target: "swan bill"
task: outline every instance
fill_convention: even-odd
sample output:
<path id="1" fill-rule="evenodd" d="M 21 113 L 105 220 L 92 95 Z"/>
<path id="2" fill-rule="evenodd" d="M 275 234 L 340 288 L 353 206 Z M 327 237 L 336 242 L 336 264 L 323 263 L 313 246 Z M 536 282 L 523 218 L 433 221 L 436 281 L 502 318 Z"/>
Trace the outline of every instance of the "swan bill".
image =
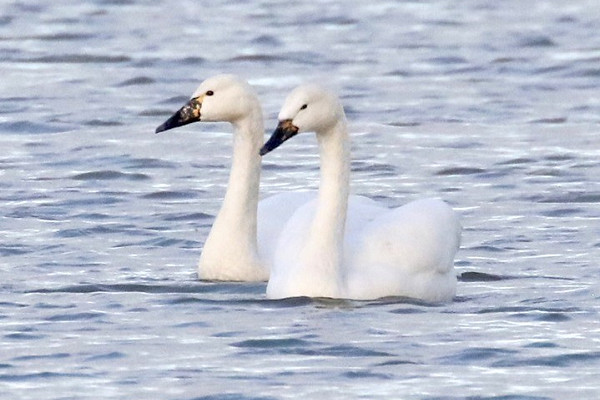
<path id="1" fill-rule="evenodd" d="M 162 124 L 156 128 L 155 133 L 159 133 L 168 130 L 186 125 L 201 120 L 201 113 L 202 101 L 201 97 L 192 98 L 192 99 Z"/>
<path id="2" fill-rule="evenodd" d="M 293 124 L 291 119 L 279 121 L 278 125 L 272 135 L 260 150 L 260 155 L 263 156 L 268 153 L 280 146 L 284 142 L 296 135 L 298 132 L 298 127 Z"/>

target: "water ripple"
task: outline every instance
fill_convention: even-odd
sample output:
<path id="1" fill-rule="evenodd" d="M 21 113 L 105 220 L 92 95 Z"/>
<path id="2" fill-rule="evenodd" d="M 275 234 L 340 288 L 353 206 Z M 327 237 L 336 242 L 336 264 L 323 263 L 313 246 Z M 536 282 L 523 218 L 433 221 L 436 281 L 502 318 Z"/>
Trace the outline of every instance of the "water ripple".
<path id="1" fill-rule="evenodd" d="M 60 379 L 85 378 L 91 378 L 95 376 L 93 374 L 77 373 L 67 373 L 45 372 L 37 372 L 39 373 L 19 374 L 0 374 L 0 381 L 9 382 L 37 381 L 55 380 Z"/>
<path id="2" fill-rule="evenodd" d="M 68 238 L 79 238 L 87 236 L 91 236 L 124 233 L 130 233 L 136 230 L 135 226 L 129 224 L 110 223 L 106 224 L 101 224 L 86 228 L 73 228 L 61 229 L 56 232 L 57 237 Z"/>
<path id="3" fill-rule="evenodd" d="M 557 45 L 550 37 L 543 35 L 529 35 L 524 37 L 519 41 L 518 45 L 522 47 L 552 47 Z"/>
<path id="4" fill-rule="evenodd" d="M 439 171 L 435 174 L 439 176 L 464 175 L 468 175 L 479 174 L 486 172 L 485 169 L 473 167 L 451 167 L 453 168 L 447 168 Z"/>
<path id="5" fill-rule="evenodd" d="M 111 127 L 122 126 L 123 122 L 112 120 L 91 119 L 93 120 L 83 121 L 83 125 L 93 127 Z"/>
<path id="6" fill-rule="evenodd" d="M 71 357 L 71 354 L 62 352 L 58 352 L 60 353 L 45 354 L 41 355 L 35 355 L 19 356 L 12 359 L 14 361 L 28 361 L 32 360 L 53 359 L 63 359 Z"/>
<path id="7" fill-rule="evenodd" d="M 85 181 L 104 180 L 113 180 L 124 179 L 133 181 L 148 180 L 151 178 L 148 175 L 140 173 L 125 173 L 117 171 L 111 170 L 102 170 L 98 171 L 94 171 L 77 174 L 70 177 L 70 179 L 77 180 Z"/>
<path id="8" fill-rule="evenodd" d="M 567 368 L 582 363 L 590 363 L 598 364 L 600 361 L 600 352 L 596 351 L 589 352 L 581 352 L 539 357 L 525 358 L 518 357 L 510 359 L 502 360 L 495 362 L 490 366 L 495 367 L 511 367 L 511 368 L 527 366 L 533 366 L 560 367 Z"/>
<path id="9" fill-rule="evenodd" d="M 249 395 L 241 393 L 219 393 L 219 394 L 203 396 L 199 397 L 195 397 L 189 400 L 275 400 L 278 398 L 274 397 L 260 396 Z"/>
<path id="10" fill-rule="evenodd" d="M 200 191 L 181 191 L 161 190 L 163 191 L 158 191 L 141 196 L 141 198 L 153 200 L 177 200 L 192 199 L 197 198 Z"/>
<path id="11" fill-rule="evenodd" d="M 469 272 L 464 272 L 459 275 L 458 278 L 461 282 L 485 282 L 500 281 L 508 278 L 504 277 L 498 275 L 473 271 L 467 271 Z"/>
<path id="12" fill-rule="evenodd" d="M 103 318 L 107 314 L 103 312 L 75 312 L 73 313 L 63 313 L 50 316 L 45 319 L 48 321 L 55 322 L 78 321 L 82 321 L 95 320 Z"/>
<path id="13" fill-rule="evenodd" d="M 55 124 L 41 123 L 28 121 L 16 121 L 14 122 L 0 122 L 0 132 L 11 133 L 19 133 L 40 134 L 53 133 L 64 132 L 71 129 L 71 127 L 64 126 L 60 126 Z"/>
<path id="14" fill-rule="evenodd" d="M 102 64 L 123 63 L 131 61 L 130 57 L 123 55 L 104 55 L 100 54 L 96 55 L 90 54 L 63 54 L 61 55 L 48 55 L 36 57 L 19 59 L 15 61 L 26 63 L 55 63 L 59 64 L 63 63 L 82 64 Z"/>
<path id="15" fill-rule="evenodd" d="M 265 353 L 286 354 L 291 354 L 309 356 L 351 357 L 390 357 L 395 355 L 390 353 L 377 351 L 349 345 L 328 346 L 316 347 L 317 344 L 306 340 L 293 338 L 282 339 L 278 338 L 272 339 L 251 339 L 230 344 L 233 347 L 246 349 L 250 349 L 253 351 L 260 350 Z"/>
<path id="16" fill-rule="evenodd" d="M 60 42 L 67 41 L 88 40 L 96 37 L 92 34 L 87 33 L 65 32 L 61 32 L 59 33 L 55 33 L 35 35 L 11 36 L 5 36 L 0 39 L 0 41 L 5 40 L 12 40 L 16 41 L 27 40 L 31 40 L 50 41 L 48 42 L 56 41 Z"/>
<path id="17" fill-rule="evenodd" d="M 20 244 L 2 244 L 0 247 L 0 256 L 12 256 L 28 254 L 32 251 L 31 247 Z"/>
<path id="18" fill-rule="evenodd" d="M 175 213 L 158 215 L 156 216 L 160 218 L 164 221 L 168 222 L 187 221 L 193 221 L 212 220 L 214 217 L 214 215 L 197 212 L 193 212 L 191 213 Z"/>
<path id="19" fill-rule="evenodd" d="M 511 358 L 519 352 L 519 351 L 499 348 L 477 347 L 466 349 L 451 355 L 442 357 L 439 361 L 443 364 L 450 365 L 463 365 L 473 363 L 479 364 L 483 361 L 492 359 L 503 358 Z"/>
<path id="20" fill-rule="evenodd" d="M 182 284 L 165 285 L 159 284 L 143 284 L 139 283 L 131 284 L 86 284 L 62 287 L 51 289 L 38 289 L 30 291 L 29 293 L 110 293 L 114 292 L 129 293 L 162 293 L 177 294 L 194 293 L 198 294 L 203 293 L 219 292 L 223 293 L 230 292 L 235 292 L 239 290 L 239 284 L 233 283 L 212 283 L 208 284 L 200 282 L 199 283 L 186 285 Z M 258 285 L 253 284 L 246 284 L 251 288 Z"/>
<path id="21" fill-rule="evenodd" d="M 108 360 L 114 360 L 121 359 L 126 357 L 126 354 L 116 351 L 115 351 L 107 353 L 94 355 L 89 357 L 85 359 L 85 362 L 94 362 Z"/>
<path id="22" fill-rule="evenodd" d="M 156 82 L 155 80 L 149 77 L 145 76 L 140 76 L 133 78 L 129 79 L 122 82 L 117 85 L 119 87 L 125 87 L 130 86 L 145 85 L 152 84 Z"/>
<path id="23" fill-rule="evenodd" d="M 47 335 L 30 333 L 18 332 L 20 333 L 13 333 L 4 335 L 4 338 L 11 340 L 28 340 L 37 341 L 47 337 Z"/>
<path id="24" fill-rule="evenodd" d="M 542 203 L 555 203 L 559 204 L 568 203 L 600 203 L 600 193 L 580 192 L 569 192 L 569 193 L 554 195 L 556 194 L 546 195 L 537 195 L 529 196 L 528 200 L 535 202 Z"/>

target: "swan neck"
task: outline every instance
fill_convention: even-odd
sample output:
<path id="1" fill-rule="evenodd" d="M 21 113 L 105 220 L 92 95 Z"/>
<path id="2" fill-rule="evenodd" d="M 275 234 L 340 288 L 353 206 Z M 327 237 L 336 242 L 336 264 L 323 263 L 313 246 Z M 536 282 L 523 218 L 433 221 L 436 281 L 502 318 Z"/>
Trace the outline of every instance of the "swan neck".
<path id="1" fill-rule="evenodd" d="M 232 163 L 229 178 L 228 185 L 222 206 L 213 225 L 213 230 L 218 231 L 222 225 L 229 227 L 222 232 L 237 232 L 238 238 L 228 238 L 228 240 L 237 240 L 236 246 L 244 246 L 255 252 L 257 248 L 257 211 L 261 165 L 261 159 L 259 153 L 264 134 L 263 118 L 261 108 L 257 103 L 251 113 L 243 118 L 233 122 L 234 130 Z"/>
<path id="2" fill-rule="evenodd" d="M 330 130 L 317 134 L 319 144 L 321 164 L 320 171 L 320 182 L 316 212 L 311 229 L 312 246 L 320 251 L 325 266 L 331 269 L 330 273 L 338 277 L 341 266 L 343 251 L 344 231 L 346 219 L 349 189 L 350 151 L 350 146 L 345 119 L 341 118 Z"/>
<path id="3" fill-rule="evenodd" d="M 326 133 L 317 135 L 319 144 L 320 158 L 320 174 L 319 199 L 321 204 L 343 212 L 345 222 L 345 212 L 349 190 L 349 178 L 350 162 L 349 139 L 345 121 L 341 120 Z"/>

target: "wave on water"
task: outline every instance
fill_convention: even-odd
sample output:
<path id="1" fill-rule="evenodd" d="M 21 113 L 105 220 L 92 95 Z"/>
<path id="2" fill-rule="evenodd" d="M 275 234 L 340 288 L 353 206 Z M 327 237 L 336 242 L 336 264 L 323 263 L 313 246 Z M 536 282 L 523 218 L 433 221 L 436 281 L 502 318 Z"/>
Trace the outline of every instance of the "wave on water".
<path id="1" fill-rule="evenodd" d="M 262 286 L 265 284 L 259 284 L 219 283 L 212 282 L 208 283 L 199 281 L 198 283 L 186 284 L 146 284 L 142 283 L 120 284 L 84 284 L 60 287 L 49 289 L 37 289 L 26 292 L 29 293 L 112 293 L 116 292 L 127 293 L 171 294 L 197 294 L 215 292 L 240 292 L 240 284 L 248 288 L 253 288 L 259 285 Z"/>
<path id="2" fill-rule="evenodd" d="M 395 356 L 395 354 L 367 349 L 352 345 L 341 345 L 331 346 L 316 342 L 304 339 L 292 338 L 263 338 L 259 339 L 250 339 L 234 343 L 230 346 L 242 349 L 246 349 L 251 352 L 259 351 L 263 353 L 276 354 L 289 354 L 304 355 L 308 356 L 315 355 L 337 357 L 390 357 Z"/>
<path id="3" fill-rule="evenodd" d="M 156 80 L 146 76 L 139 76 L 123 81 L 116 86 L 121 87 L 133 86 L 142 85 L 146 85 L 156 83 Z"/>
<path id="4" fill-rule="evenodd" d="M 113 180 L 124 179 L 133 181 L 148 180 L 152 178 L 149 175 L 141 173 L 124 173 L 119 171 L 111 170 L 101 170 L 97 171 L 93 171 L 82 173 L 77 174 L 70 177 L 70 179 L 83 181 L 106 180 Z"/>
<path id="5" fill-rule="evenodd" d="M 71 126 L 62 124 L 48 123 L 43 123 L 28 121 L 14 121 L 12 122 L 0 122 L 0 132 L 15 134 L 38 134 L 59 133 L 69 131 L 75 129 Z"/>
<path id="6" fill-rule="evenodd" d="M 84 64 L 121 63 L 130 62 L 131 60 L 130 56 L 120 55 L 109 55 L 77 54 L 63 54 L 61 55 L 46 55 L 37 57 L 18 59 L 16 61 L 27 63 L 56 63 L 58 64 L 63 63 Z"/>

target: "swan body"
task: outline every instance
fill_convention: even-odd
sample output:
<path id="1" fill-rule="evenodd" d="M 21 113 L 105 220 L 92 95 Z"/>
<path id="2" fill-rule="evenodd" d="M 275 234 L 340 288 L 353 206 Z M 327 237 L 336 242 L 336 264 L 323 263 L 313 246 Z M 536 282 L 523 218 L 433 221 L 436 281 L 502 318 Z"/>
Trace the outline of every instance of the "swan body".
<path id="1" fill-rule="evenodd" d="M 234 127 L 233 154 L 228 185 L 221 208 L 217 215 L 204 245 L 198 265 L 198 277 L 203 280 L 236 281 L 267 281 L 278 233 L 296 208 L 307 199 L 307 195 L 290 193 L 273 196 L 259 202 L 259 187 L 261 164 L 259 150 L 263 142 L 264 130 L 262 110 L 257 96 L 248 83 L 232 75 L 217 75 L 202 82 L 187 103 L 171 117 L 156 129 L 157 133 L 199 121 L 230 122 Z M 271 212 L 269 216 L 264 210 L 266 206 Z"/>
<path id="2" fill-rule="evenodd" d="M 304 85 L 295 89 L 287 98 L 279 115 L 280 124 L 261 150 L 262 156 L 299 132 L 314 131 L 318 139 L 321 163 L 321 179 L 317 198 L 300 206 L 287 221 L 281 232 L 273 260 L 267 291 L 268 298 L 281 298 L 299 296 L 342 298 L 361 300 L 375 299 L 388 296 L 403 296 L 435 302 L 450 301 L 456 293 L 456 275 L 452 264 L 460 243 L 461 227 L 457 214 L 443 201 L 436 199 L 417 200 L 398 208 L 390 209 L 362 196 L 349 196 L 350 147 L 344 111 L 337 97 L 315 85 Z"/>

